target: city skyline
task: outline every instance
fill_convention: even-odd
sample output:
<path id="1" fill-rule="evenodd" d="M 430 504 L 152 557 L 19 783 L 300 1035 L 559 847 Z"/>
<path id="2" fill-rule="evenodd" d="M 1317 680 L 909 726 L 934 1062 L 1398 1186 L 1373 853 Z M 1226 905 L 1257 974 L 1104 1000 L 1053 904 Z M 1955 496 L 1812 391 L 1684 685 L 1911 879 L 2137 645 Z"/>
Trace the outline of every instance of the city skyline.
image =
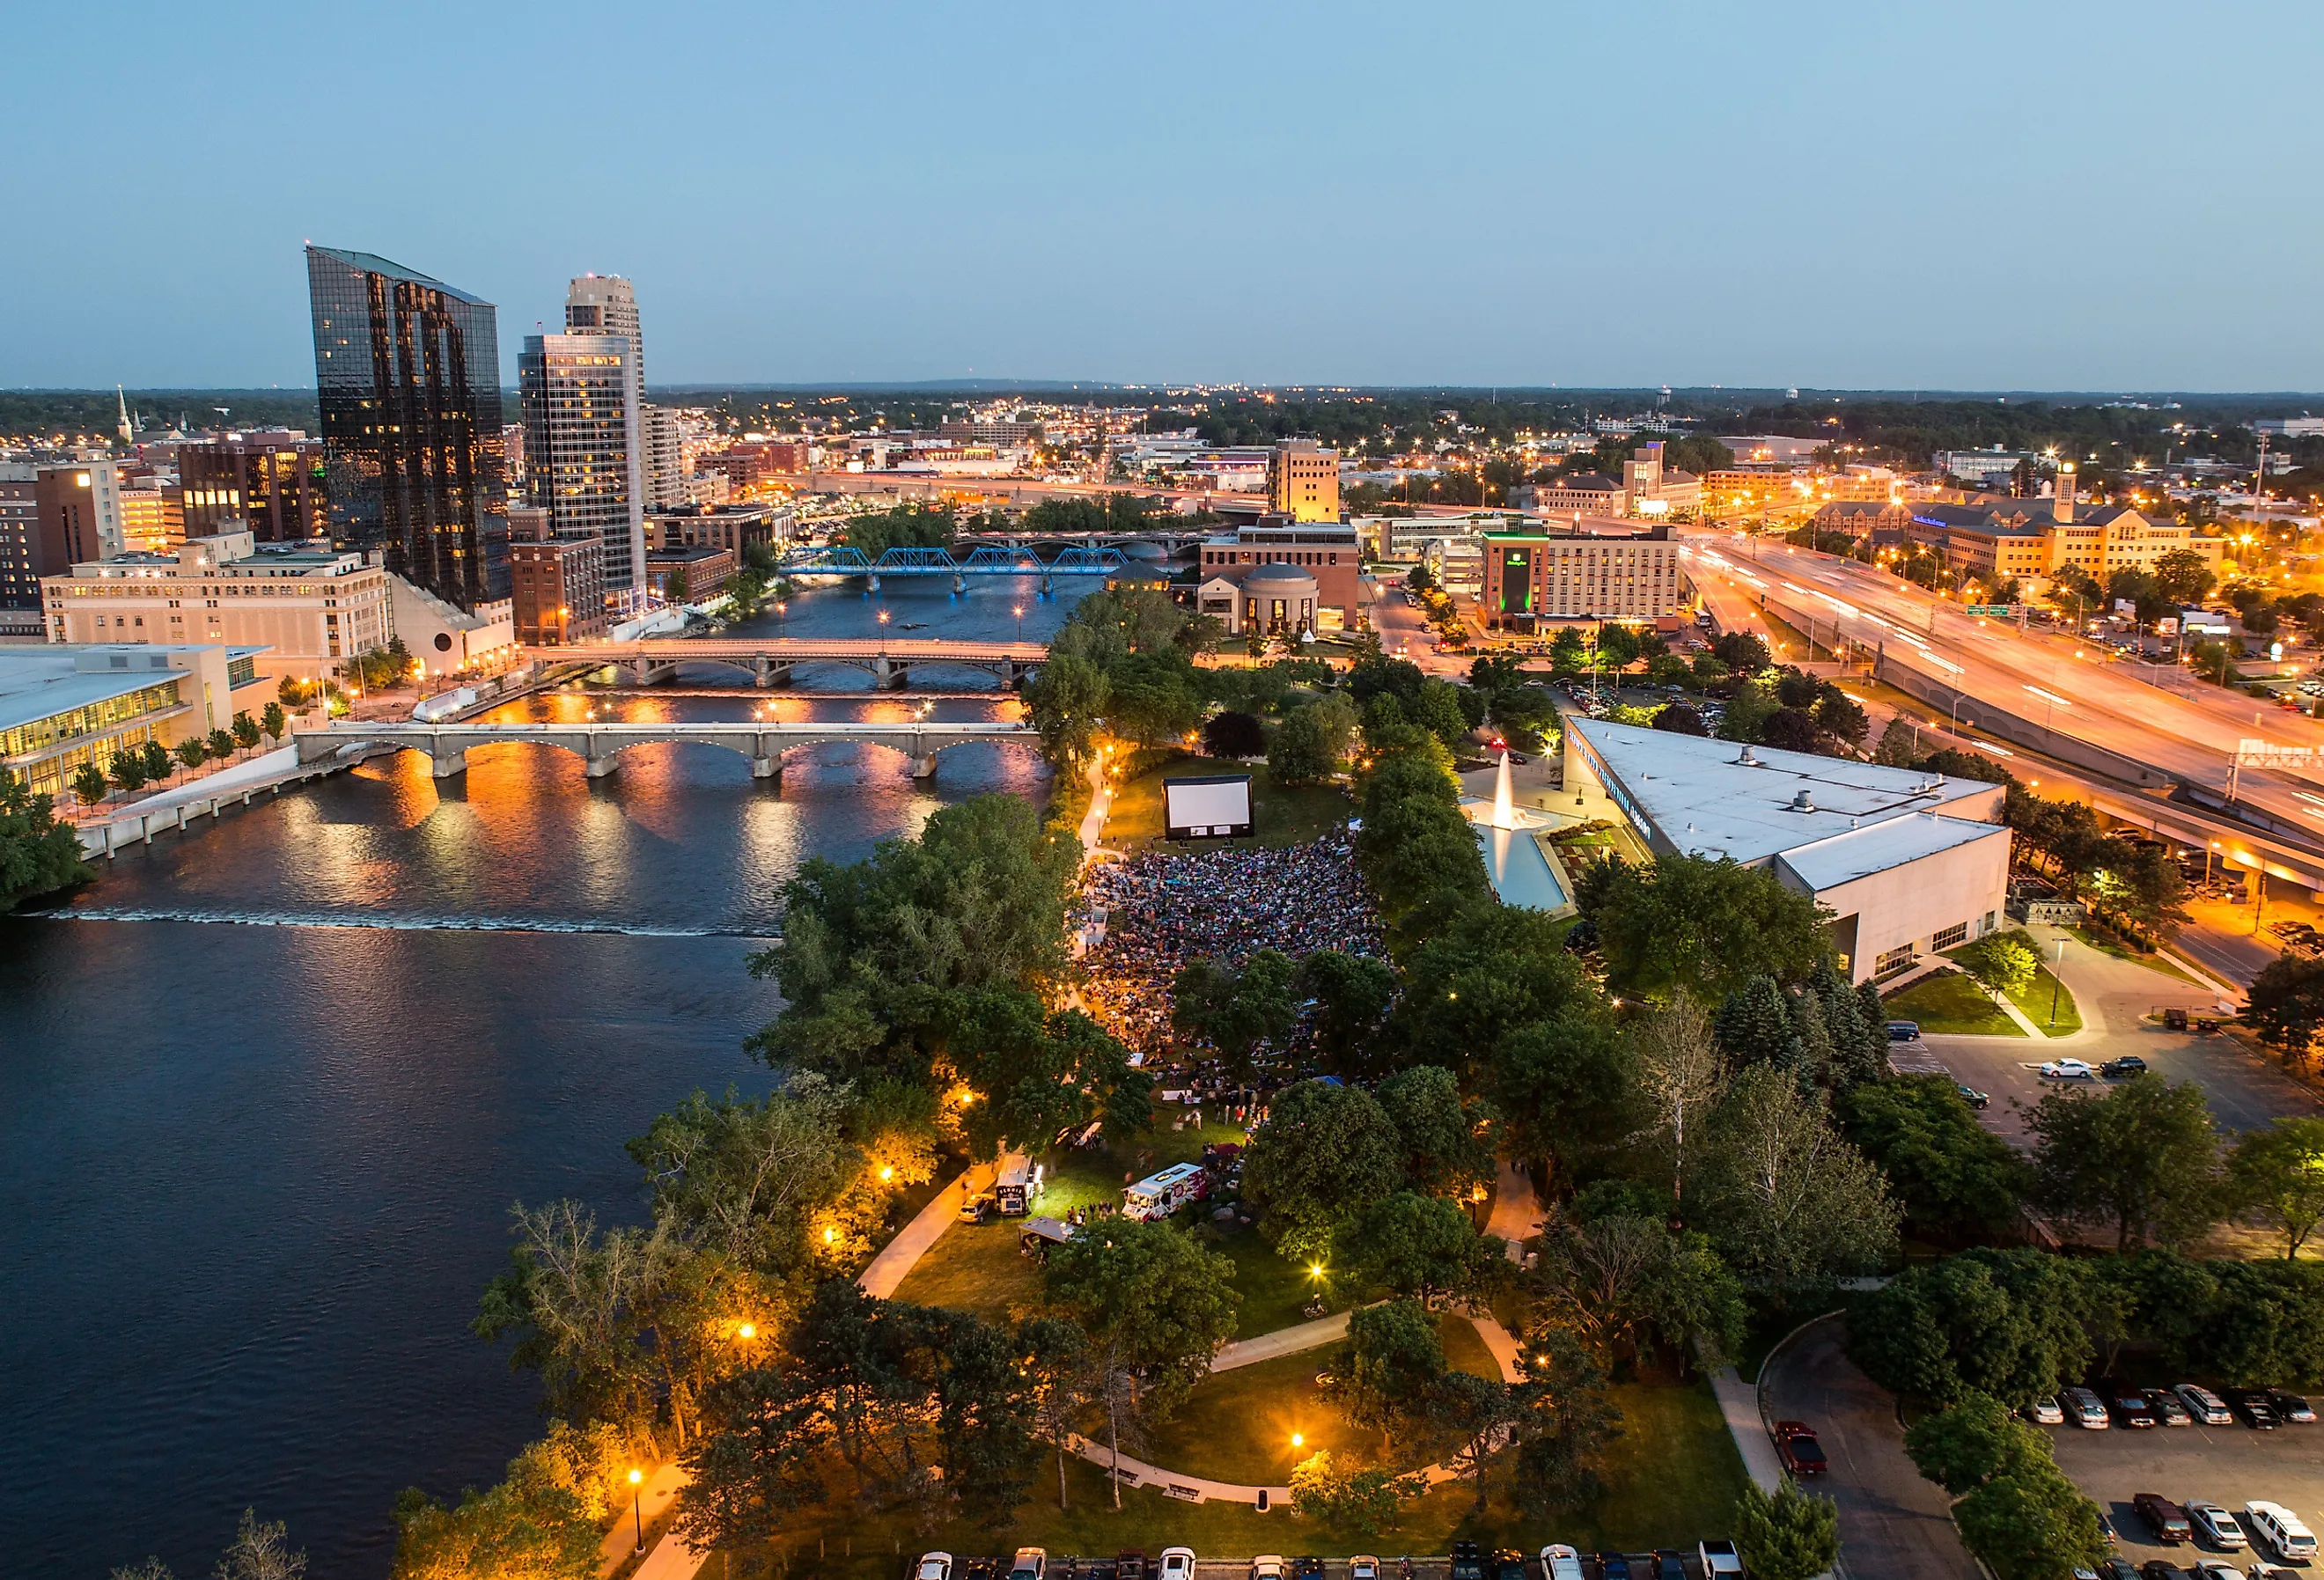
<path id="1" fill-rule="evenodd" d="M 592 149 L 604 189 L 643 192 L 641 205 L 569 204 L 511 175 L 557 155 L 554 62 L 566 46 L 528 13 L 461 14 L 472 44 L 448 55 L 320 15 L 296 28 L 238 28 L 103 57 L 67 47 L 61 17 L 22 23 L 29 53 L 59 62 L 26 88 L 32 160 L 87 174 L 60 184 L 48 241 L 0 262 L 0 283 L 25 310 L 0 328 L 0 385 L 258 387 L 303 379 L 297 248 L 308 239 L 382 252 L 503 305 L 504 386 L 523 333 L 556 326 L 562 282 L 584 272 L 626 275 L 654 305 L 657 377 L 667 383 L 828 383 L 982 378 L 1176 383 L 2247 391 L 2314 386 L 2324 329 L 2271 296 L 2324 238 L 2285 183 L 2318 151 L 2300 77 L 2324 23 L 2292 7 L 2259 7 L 2232 31 L 2148 7 L 2024 15 L 1974 5 L 1932 15 L 1688 13 L 1652 30 L 1620 16 L 1481 9 L 1415 27 L 1393 13 L 1189 8 L 1157 24 L 1064 13 L 1007 29 L 934 9 L 890 19 L 793 12 L 601 15 L 577 31 L 629 60 L 632 82 Z M 257 210 L 173 203 L 169 269 L 109 236 L 127 197 L 187 178 L 154 157 L 171 126 L 200 118 L 202 166 L 305 152 L 300 128 L 388 100 L 423 64 L 460 114 L 420 119 L 392 144 L 321 144 L 318 180 L 281 185 Z M 210 91 L 229 65 L 275 85 L 262 99 Z"/>

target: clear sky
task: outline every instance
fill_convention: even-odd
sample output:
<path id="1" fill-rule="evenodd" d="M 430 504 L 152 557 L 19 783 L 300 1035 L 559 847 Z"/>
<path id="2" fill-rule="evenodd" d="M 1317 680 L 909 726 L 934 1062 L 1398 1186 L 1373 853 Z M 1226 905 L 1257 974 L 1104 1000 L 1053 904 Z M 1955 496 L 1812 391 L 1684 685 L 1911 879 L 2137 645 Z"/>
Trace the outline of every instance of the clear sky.
<path id="1" fill-rule="evenodd" d="M 957 4 L 171 5 L 10 7 L 7 199 L 0 226 L 0 385 L 137 386 L 312 383 L 301 241 L 374 251 L 497 302 L 504 361 L 580 271 L 627 273 L 637 283 L 652 382 L 868 381 L 975 376 L 1154 381 L 2089 389 L 2324 390 L 2321 8 L 2311 4 Z"/>

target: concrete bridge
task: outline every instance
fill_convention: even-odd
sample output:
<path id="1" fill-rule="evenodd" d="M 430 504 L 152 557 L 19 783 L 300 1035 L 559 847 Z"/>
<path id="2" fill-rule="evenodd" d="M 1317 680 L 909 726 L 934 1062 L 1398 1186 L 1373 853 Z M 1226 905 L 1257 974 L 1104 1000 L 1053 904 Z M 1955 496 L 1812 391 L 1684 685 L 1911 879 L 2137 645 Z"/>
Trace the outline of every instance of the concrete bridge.
<path id="1" fill-rule="evenodd" d="M 341 721 L 323 728 L 297 730 L 292 736 L 300 765 L 319 763 L 374 746 L 399 747 L 429 755 L 435 777 L 447 778 L 465 772 L 466 753 L 472 748 L 515 741 L 564 749 L 583 758 L 591 779 L 616 772 L 620 753 L 635 744 L 676 743 L 710 745 L 737 752 L 750 760 L 753 778 L 779 779 L 783 752 L 792 747 L 829 743 L 872 744 L 906 754 L 915 779 L 933 776 L 939 754 L 954 747 L 979 742 L 1013 743 L 1038 750 L 1039 737 L 1028 725 L 988 722 L 816 723 L 641 723 L 622 722 L 456 724 Z"/>
<path id="2" fill-rule="evenodd" d="M 617 664 L 631 668 L 638 683 L 650 684 L 668 678 L 680 662 L 725 665 L 749 671 L 760 688 L 789 684 L 794 666 L 804 663 L 838 663 L 871 672 L 879 689 L 908 687 L 915 665 L 937 664 L 974 668 L 995 675 L 1010 687 L 1047 660 L 1047 649 L 1040 643 L 899 639 L 649 639 L 622 642 L 582 643 L 533 651 L 549 663 Z"/>
<path id="3" fill-rule="evenodd" d="M 930 546 L 893 546 L 873 559 L 858 549 L 843 544 L 816 545 L 798 549 L 783 557 L 778 568 L 782 575 L 862 576 L 872 592 L 880 589 L 882 577 L 948 577 L 955 593 L 965 591 L 968 577 L 1040 577 L 1042 593 L 1053 592 L 1053 577 L 1109 575 L 1122 569 L 1128 559 L 1117 548 L 1081 543 L 1050 544 L 1046 559 L 1031 542 L 980 543 L 964 559 L 944 548 Z"/>

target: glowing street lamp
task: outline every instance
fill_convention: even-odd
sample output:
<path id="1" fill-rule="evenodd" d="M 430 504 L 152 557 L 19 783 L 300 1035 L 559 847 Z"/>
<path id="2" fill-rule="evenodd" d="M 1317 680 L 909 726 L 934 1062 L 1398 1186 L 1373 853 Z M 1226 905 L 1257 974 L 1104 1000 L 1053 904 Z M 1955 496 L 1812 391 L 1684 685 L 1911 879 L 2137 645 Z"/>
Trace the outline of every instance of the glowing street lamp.
<path id="1" fill-rule="evenodd" d="M 633 1490 L 633 1519 L 635 1522 L 636 1535 L 634 1551 L 643 1552 L 641 1510 L 641 1486 L 644 1477 L 642 1470 L 632 1466 L 628 1473 L 628 1480 Z"/>

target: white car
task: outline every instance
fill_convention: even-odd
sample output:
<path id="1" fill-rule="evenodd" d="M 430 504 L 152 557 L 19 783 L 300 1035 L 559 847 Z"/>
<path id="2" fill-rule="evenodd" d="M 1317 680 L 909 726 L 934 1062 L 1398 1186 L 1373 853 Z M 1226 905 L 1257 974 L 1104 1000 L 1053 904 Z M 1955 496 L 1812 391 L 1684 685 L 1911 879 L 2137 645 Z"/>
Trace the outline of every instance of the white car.
<path id="1" fill-rule="evenodd" d="M 1731 1540 L 1717 1539 L 1699 1542 L 1698 1552 L 1702 1574 L 1706 1580 L 1740 1580 L 1744 1569 L 1736 1545 Z"/>
<path id="2" fill-rule="evenodd" d="M 2172 1389 L 2197 1420 L 2207 1426 L 2227 1426 L 2232 1424 L 2233 1418 L 2224 1401 L 2209 1390 L 2191 1383 L 2182 1383 Z"/>
<path id="3" fill-rule="evenodd" d="M 1545 1580 L 1584 1580 L 1579 1552 L 1573 1547 L 1563 1544 L 1552 1544 L 1540 1549 L 1539 1559 Z"/>
<path id="4" fill-rule="evenodd" d="M 1354 1555 L 1348 1559 L 1349 1580 L 1380 1580 L 1379 1559 L 1374 1555 Z"/>
<path id="5" fill-rule="evenodd" d="M 930 1551 L 921 1556 L 915 1572 L 915 1580 L 951 1580 L 954 1563 L 953 1554 L 941 1551 Z"/>
<path id="6" fill-rule="evenodd" d="M 2063 1425 L 2065 1418 L 2062 1407 L 2055 1396 L 2043 1396 L 2034 1400 L 2024 1412 L 2034 1423 L 2043 1425 Z"/>
<path id="7" fill-rule="evenodd" d="M 2284 1505 L 2264 1500 L 2247 1500 L 2243 1523 L 2285 1563 L 2306 1565 L 2318 1556 L 2318 1540 L 2296 1514 Z"/>
<path id="8" fill-rule="evenodd" d="M 2093 1067 L 2085 1061 L 2072 1058 L 2044 1061 L 2038 1067 L 2038 1073 L 2043 1078 L 2060 1079 L 2096 1079 L 2096 1072 Z"/>
<path id="9" fill-rule="evenodd" d="M 1047 1580 L 1047 1549 L 1028 1547 L 1016 1550 L 1007 1580 Z"/>
<path id="10" fill-rule="evenodd" d="M 1165 1548 L 1159 1556 L 1157 1580 L 1193 1580 L 1197 1560 L 1193 1549 L 1182 1546 Z"/>
<path id="11" fill-rule="evenodd" d="M 1259 1555 L 1251 1560 L 1248 1580 L 1286 1580 L 1286 1561 L 1281 1555 Z"/>
<path id="12" fill-rule="evenodd" d="M 2243 1580 L 2233 1565 L 2216 1559 L 2199 1560 L 2191 1568 L 2196 1580 Z"/>
<path id="13" fill-rule="evenodd" d="M 2240 1550 L 2247 1546 L 2246 1538 L 2239 1524 L 2230 1512 L 2216 1503 L 2196 1501 L 2185 1504 L 2190 1523 L 2194 1526 L 2197 1537 L 2223 1550 Z"/>
<path id="14" fill-rule="evenodd" d="M 2107 1430 L 2112 1423 L 2104 1404 L 2091 1390 L 2077 1386 L 2062 1390 L 2064 1407 L 2078 1425 L 2087 1429 Z"/>

